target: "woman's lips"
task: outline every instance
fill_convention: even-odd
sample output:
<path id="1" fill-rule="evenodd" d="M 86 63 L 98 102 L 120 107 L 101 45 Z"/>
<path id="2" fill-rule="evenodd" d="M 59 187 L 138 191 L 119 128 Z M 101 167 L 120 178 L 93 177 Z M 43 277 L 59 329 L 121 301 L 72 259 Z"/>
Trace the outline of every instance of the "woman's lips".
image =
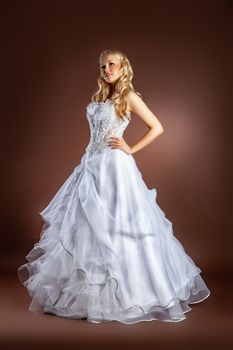
<path id="1" fill-rule="evenodd" d="M 107 77 L 113 74 L 106 74 L 105 76 Z"/>

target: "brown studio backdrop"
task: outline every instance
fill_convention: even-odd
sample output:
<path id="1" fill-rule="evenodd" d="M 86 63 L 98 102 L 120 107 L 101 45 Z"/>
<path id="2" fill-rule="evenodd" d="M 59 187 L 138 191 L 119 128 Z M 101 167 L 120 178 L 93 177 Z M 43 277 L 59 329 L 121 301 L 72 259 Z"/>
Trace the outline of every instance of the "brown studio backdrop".
<path id="1" fill-rule="evenodd" d="M 231 220 L 229 188 L 230 173 L 228 157 L 231 113 L 228 101 L 229 94 L 228 78 L 230 57 L 229 52 L 231 11 L 228 1 L 155 1 L 151 4 L 130 2 L 122 3 L 63 1 L 2 1 L 0 7 L 2 43 L 4 61 L 2 103 L 2 123 L 3 159 L 1 171 L 2 179 L 2 202 L 1 268 L 2 276 L 0 284 L 1 292 L 0 342 L 3 349 L 14 349 L 22 345 L 24 349 L 50 349 L 93 348 L 126 348 L 188 349 L 228 349 L 232 343 L 231 316 L 229 305 L 231 294 L 232 249 Z M 49 202 L 70 173 L 80 161 L 90 138 L 89 128 L 84 109 L 96 87 L 98 56 L 100 51 L 109 47 L 116 47 L 126 53 L 132 64 L 135 75 L 133 82 L 137 91 L 141 92 L 144 100 L 161 121 L 165 130 L 164 134 L 148 146 L 134 155 L 138 166 L 148 187 L 158 189 L 157 201 L 173 224 L 174 233 L 188 253 L 202 270 L 202 274 L 212 294 L 205 303 L 193 307 L 185 322 L 176 324 L 143 323 L 130 327 L 116 323 L 91 326 L 81 322 L 31 314 L 28 310 L 29 297 L 16 278 L 17 266 L 25 262 L 25 256 L 39 238 L 42 223 L 38 214 Z M 125 140 L 132 145 L 146 130 L 146 126 L 134 115 L 133 120 L 125 132 Z"/>
<path id="2" fill-rule="evenodd" d="M 231 266 L 230 226 L 226 219 L 228 203 L 224 194 L 227 187 L 226 151 L 227 147 L 227 126 L 228 110 L 224 100 L 227 94 L 227 83 L 225 73 L 229 57 L 224 53 L 228 45 L 226 32 L 229 20 L 226 2 L 206 2 L 180 5 L 156 3 L 152 6 L 124 4 L 111 12 L 111 18 L 107 17 L 98 8 L 81 6 L 75 2 L 43 3 L 22 1 L 21 4 L 14 2 L 5 2 L 2 6 L 2 31 L 8 60 L 6 67 L 2 125 L 6 130 L 3 135 L 5 150 L 3 201 L 2 270 L 15 273 L 16 265 L 23 263 L 26 254 L 39 237 L 41 222 L 38 212 L 45 207 L 73 169 L 80 161 L 90 136 L 85 108 L 97 86 L 98 56 L 101 50 L 114 46 L 126 53 L 136 74 L 133 83 L 149 107 L 161 121 L 165 130 L 164 134 L 147 147 L 136 153 L 134 157 L 148 187 L 155 187 L 158 192 L 157 202 L 173 223 L 174 234 L 204 273 Z M 133 120 L 124 135 L 127 142 L 132 145 L 146 130 L 146 126 L 134 115 Z M 117 25 L 120 12 L 120 26 Z"/>

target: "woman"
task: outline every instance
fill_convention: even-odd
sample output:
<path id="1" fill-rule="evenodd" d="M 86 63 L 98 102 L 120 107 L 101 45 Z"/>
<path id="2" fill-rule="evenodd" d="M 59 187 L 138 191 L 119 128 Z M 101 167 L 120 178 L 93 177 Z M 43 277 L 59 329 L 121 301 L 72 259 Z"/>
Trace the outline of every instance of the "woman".
<path id="1" fill-rule="evenodd" d="M 133 70 L 127 58 L 120 50 L 105 50 L 99 57 L 100 74 L 98 78 L 99 89 L 93 96 L 86 109 L 91 134 L 90 141 L 80 162 L 58 191 L 47 207 L 40 214 L 44 222 L 40 239 L 27 256 L 28 262 L 18 268 L 18 275 L 21 282 L 27 289 L 32 299 L 29 310 L 33 312 L 43 312 L 69 318 L 85 319 L 89 322 L 102 322 L 117 321 L 128 324 L 144 321 L 157 320 L 171 322 L 177 322 L 186 319 L 185 313 L 191 310 L 189 305 L 200 302 L 209 296 L 210 292 L 200 274 L 201 270 L 186 253 L 183 247 L 173 234 L 172 225 L 156 202 L 156 188 L 148 189 L 136 164 L 133 154 L 147 145 L 164 132 L 160 122 L 143 101 L 139 93 L 135 91 L 132 84 Z M 149 131 L 135 144 L 130 146 L 123 137 L 124 131 L 132 120 L 132 113 L 138 116 L 149 127 Z"/>

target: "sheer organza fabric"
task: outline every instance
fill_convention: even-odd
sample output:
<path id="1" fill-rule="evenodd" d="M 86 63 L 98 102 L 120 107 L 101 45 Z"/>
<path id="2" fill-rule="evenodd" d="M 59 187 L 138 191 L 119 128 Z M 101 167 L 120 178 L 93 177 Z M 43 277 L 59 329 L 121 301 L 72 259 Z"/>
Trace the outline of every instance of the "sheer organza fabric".
<path id="1" fill-rule="evenodd" d="M 191 310 L 190 304 L 201 302 L 209 296 L 210 292 L 200 274 L 201 270 L 186 252 L 173 233 L 172 225 L 156 202 L 157 190 L 147 188 L 133 156 L 119 149 L 112 149 L 106 145 L 106 135 L 111 135 L 111 125 L 109 130 L 105 121 L 102 131 L 103 121 L 107 118 L 117 118 L 109 101 L 103 104 L 90 103 L 87 108 L 87 116 L 91 130 L 97 128 L 94 136 L 100 138 L 102 144 L 95 153 L 93 133 L 85 153 L 79 163 L 54 196 L 46 208 L 39 213 L 44 223 L 39 240 L 26 257 L 28 262 L 18 268 L 18 275 L 21 282 L 27 289 L 32 299 L 29 308 L 31 312 L 49 313 L 68 318 L 85 319 L 90 322 L 102 322 L 117 321 L 128 324 L 144 321 L 158 320 L 169 322 L 177 322 L 186 319 L 185 313 Z M 128 123 L 121 123 L 118 130 L 115 124 L 114 134 L 122 135 Z"/>

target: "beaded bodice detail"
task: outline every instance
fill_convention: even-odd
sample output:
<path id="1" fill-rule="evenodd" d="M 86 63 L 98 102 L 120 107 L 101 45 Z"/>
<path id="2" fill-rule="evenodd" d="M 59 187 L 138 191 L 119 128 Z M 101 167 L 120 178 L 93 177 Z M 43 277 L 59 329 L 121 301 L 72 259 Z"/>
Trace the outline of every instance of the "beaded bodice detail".
<path id="1" fill-rule="evenodd" d="M 116 136 L 121 137 L 129 123 L 129 119 L 125 116 L 124 119 L 117 117 L 115 111 L 114 106 L 111 100 L 108 99 L 104 102 L 100 102 L 94 101 L 89 103 L 86 108 L 88 123 L 89 121 L 90 130 L 91 134 L 90 141 L 86 149 L 86 151 L 89 155 L 101 153 L 104 149 L 104 148 L 109 147 L 106 142 L 110 136 Z"/>

